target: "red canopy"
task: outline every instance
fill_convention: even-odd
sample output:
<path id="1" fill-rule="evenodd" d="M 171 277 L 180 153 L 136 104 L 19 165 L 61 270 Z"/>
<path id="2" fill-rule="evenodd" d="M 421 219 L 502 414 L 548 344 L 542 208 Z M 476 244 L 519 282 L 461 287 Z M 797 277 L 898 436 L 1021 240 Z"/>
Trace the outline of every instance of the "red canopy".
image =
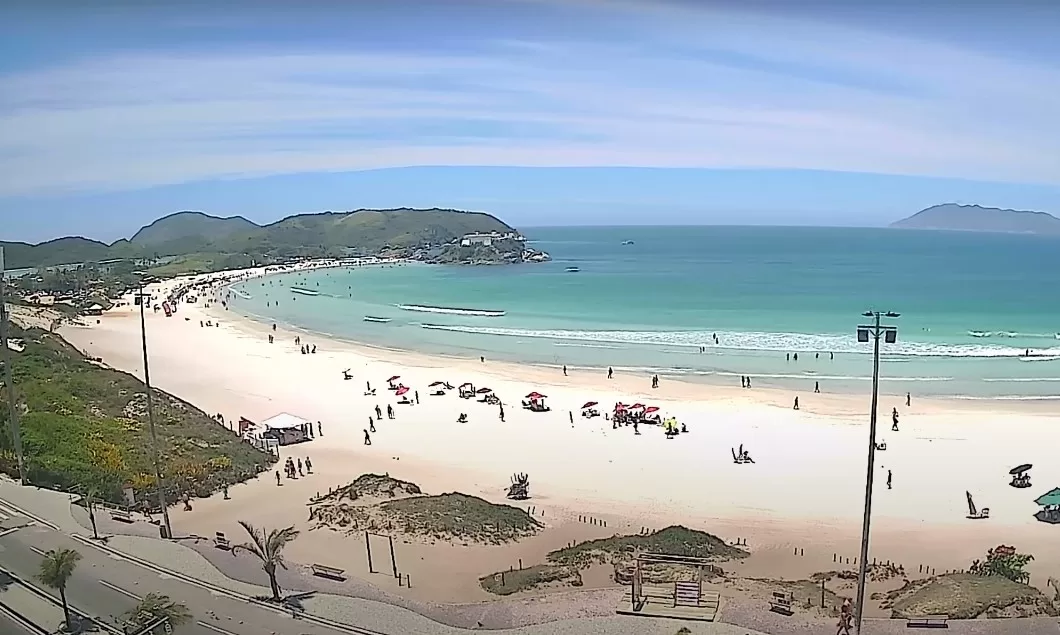
<path id="1" fill-rule="evenodd" d="M 429 387 L 433 387 L 443 385 L 445 385 L 445 382 L 441 381 L 436 381 L 430 384 L 429 383 Z"/>
<path id="2" fill-rule="evenodd" d="M 645 409 L 645 414 L 648 414 L 653 413 L 659 411 L 659 407 L 651 406 L 646 408 Z"/>
<path id="3" fill-rule="evenodd" d="M 628 407 L 630 408 L 628 409 L 642 409 L 646 407 L 644 404 L 638 403 Z"/>
<path id="4" fill-rule="evenodd" d="M 535 391 L 527 395 L 526 398 L 531 399 L 542 399 L 546 397 L 546 395 L 544 395 Z"/>
<path id="5" fill-rule="evenodd" d="M 626 410 L 627 406 L 621 402 L 617 403 L 616 402 L 615 407 L 614 406 L 615 411 L 619 411 Z"/>
<path id="6" fill-rule="evenodd" d="M 592 407 L 598 405 L 598 402 L 594 401 L 590 401 L 585 403 L 582 407 L 582 409 L 587 409 Z"/>
<path id="7" fill-rule="evenodd" d="M 395 395 L 400 396 L 406 394 L 409 390 L 409 388 L 405 386 L 401 386 L 396 390 Z"/>
<path id="8" fill-rule="evenodd" d="M 394 375 L 396 376 L 393 376 L 386 381 L 391 382 L 392 382 L 398 379 L 400 379 L 400 376 Z"/>
<path id="9" fill-rule="evenodd" d="M 476 391 L 479 394 L 485 394 L 494 392 L 489 388 L 485 387 L 484 387 L 480 388 Z"/>

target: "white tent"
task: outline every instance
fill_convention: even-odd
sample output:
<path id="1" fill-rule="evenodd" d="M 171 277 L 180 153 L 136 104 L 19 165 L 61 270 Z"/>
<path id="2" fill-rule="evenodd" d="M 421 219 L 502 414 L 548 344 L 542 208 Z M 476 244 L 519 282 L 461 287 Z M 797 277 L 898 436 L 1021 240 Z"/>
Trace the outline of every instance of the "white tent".
<path id="1" fill-rule="evenodd" d="M 312 422 L 288 413 L 280 413 L 262 422 L 260 425 L 266 429 L 288 429 L 299 428 Z"/>

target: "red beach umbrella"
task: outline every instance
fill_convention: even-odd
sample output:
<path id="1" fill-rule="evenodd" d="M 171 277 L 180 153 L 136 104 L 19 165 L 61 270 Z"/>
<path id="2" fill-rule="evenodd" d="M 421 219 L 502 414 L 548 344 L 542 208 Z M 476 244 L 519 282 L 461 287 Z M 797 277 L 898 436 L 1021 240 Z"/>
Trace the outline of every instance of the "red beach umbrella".
<path id="1" fill-rule="evenodd" d="M 587 409 L 595 406 L 599 403 L 595 401 L 590 401 L 585 403 L 582 407 L 582 409 Z"/>
<path id="2" fill-rule="evenodd" d="M 659 411 L 659 407 L 651 406 L 646 408 L 645 409 L 645 414 L 648 414 L 653 413 Z"/>
<path id="3" fill-rule="evenodd" d="M 638 403 L 628 407 L 630 408 L 628 409 L 642 409 L 647 407 L 643 404 Z"/>
<path id="4" fill-rule="evenodd" d="M 544 395 L 536 391 L 531 393 L 526 396 L 527 399 L 541 399 L 546 398 L 546 395 Z"/>
<path id="5" fill-rule="evenodd" d="M 392 382 L 400 378 L 401 377 L 396 375 L 391 377 L 386 381 L 391 382 Z"/>
<path id="6" fill-rule="evenodd" d="M 409 388 L 405 386 L 401 386 L 396 390 L 395 395 L 400 396 L 406 394 L 409 390 Z"/>
<path id="7" fill-rule="evenodd" d="M 434 387 L 438 386 L 445 385 L 445 382 L 441 381 L 436 381 L 430 384 L 429 383 L 429 387 Z"/>

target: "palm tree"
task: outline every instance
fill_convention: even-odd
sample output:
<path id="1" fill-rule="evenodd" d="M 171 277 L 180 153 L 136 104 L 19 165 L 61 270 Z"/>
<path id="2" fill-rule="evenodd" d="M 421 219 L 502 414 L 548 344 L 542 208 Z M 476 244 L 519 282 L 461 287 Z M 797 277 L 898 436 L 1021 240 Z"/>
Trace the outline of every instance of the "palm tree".
<path id="1" fill-rule="evenodd" d="M 63 548 L 50 550 L 44 555 L 37 578 L 41 582 L 50 588 L 58 590 L 62 604 L 65 618 L 65 630 L 72 631 L 70 613 L 65 594 L 66 585 L 82 556 L 77 550 Z"/>
<path id="2" fill-rule="evenodd" d="M 279 586 L 276 579 L 277 567 L 287 569 L 282 553 L 285 546 L 297 538 L 300 532 L 292 526 L 281 529 L 273 529 L 266 534 L 264 529 L 258 529 L 245 521 L 238 522 L 244 528 L 251 538 L 251 542 L 236 545 L 232 549 L 233 553 L 243 550 L 251 553 L 263 562 L 263 569 L 269 577 L 273 600 L 277 602 L 281 600 Z"/>
<path id="3" fill-rule="evenodd" d="M 166 594 L 148 593 L 135 607 L 126 614 L 127 624 L 135 629 L 144 627 L 153 622 L 163 617 L 168 618 L 170 626 L 175 627 L 185 624 L 193 618 L 186 605 L 171 600 Z"/>

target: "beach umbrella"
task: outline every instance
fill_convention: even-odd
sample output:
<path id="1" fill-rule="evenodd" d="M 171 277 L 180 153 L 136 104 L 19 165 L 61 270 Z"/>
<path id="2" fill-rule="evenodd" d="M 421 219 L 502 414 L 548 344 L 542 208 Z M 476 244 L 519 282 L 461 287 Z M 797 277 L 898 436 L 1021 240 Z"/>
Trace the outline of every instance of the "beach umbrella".
<path id="1" fill-rule="evenodd" d="M 409 390 L 409 388 L 405 386 L 401 386 L 396 390 L 395 395 L 400 396 L 406 394 Z"/>
<path id="2" fill-rule="evenodd" d="M 390 377 L 387 381 L 391 383 L 395 381 L 396 380 L 400 379 L 400 376 L 395 375 L 395 376 Z"/>
<path id="3" fill-rule="evenodd" d="M 436 381 L 428 385 L 430 386 L 428 387 L 444 386 L 446 382 L 440 381 Z"/>
<path id="4" fill-rule="evenodd" d="M 653 406 L 645 408 L 645 414 L 648 414 L 653 413 L 659 411 L 659 407 L 656 407 Z"/>
<path id="5" fill-rule="evenodd" d="M 1010 470 L 1009 475 L 1018 475 L 1030 470 L 1032 468 L 1032 464 L 1022 464 Z"/>
<path id="6" fill-rule="evenodd" d="M 483 388 L 479 388 L 476 392 L 479 394 L 486 394 L 494 392 L 489 388 L 485 387 L 481 387 Z"/>
<path id="7" fill-rule="evenodd" d="M 590 401 L 585 403 L 582 407 L 582 409 L 586 409 L 591 408 L 599 404 L 595 401 Z"/>
<path id="8" fill-rule="evenodd" d="M 527 399 L 541 399 L 546 397 L 547 396 L 535 391 L 531 393 L 526 396 Z"/>
<path id="9" fill-rule="evenodd" d="M 638 403 L 628 407 L 630 408 L 628 409 L 642 409 L 646 407 L 644 404 Z"/>

